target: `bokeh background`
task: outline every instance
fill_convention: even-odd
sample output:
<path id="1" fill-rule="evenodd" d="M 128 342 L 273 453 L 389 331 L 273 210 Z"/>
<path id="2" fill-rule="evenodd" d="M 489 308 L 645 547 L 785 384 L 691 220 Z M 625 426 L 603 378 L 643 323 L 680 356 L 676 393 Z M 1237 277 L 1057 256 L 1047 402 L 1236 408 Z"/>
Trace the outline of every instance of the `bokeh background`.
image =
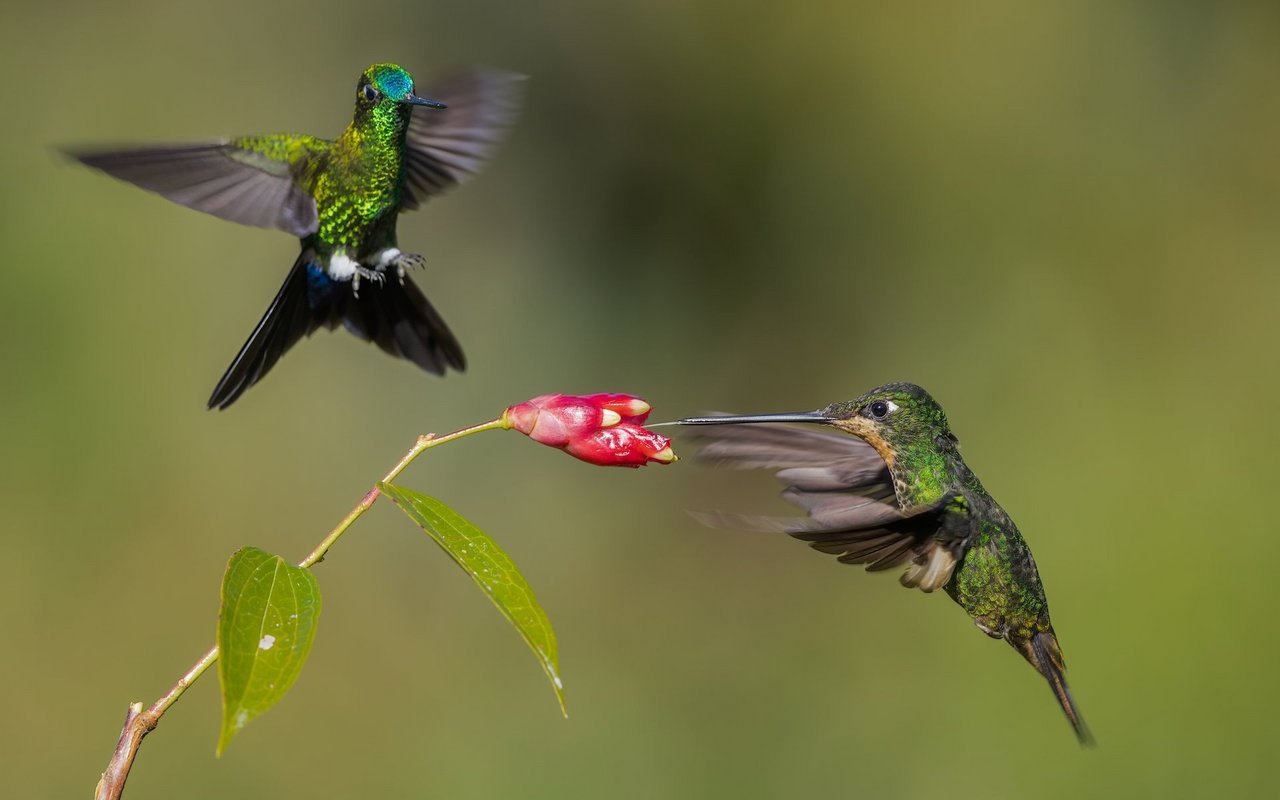
<path id="1" fill-rule="evenodd" d="M 767 476 L 707 473 L 688 463 L 636 472 L 593 469 L 506 433 L 429 453 L 402 481 L 449 501 L 496 537 L 522 567 L 557 625 L 571 716 L 563 721 L 535 660 L 475 587 L 389 504 L 379 504 L 318 569 L 326 606 L 313 656 L 292 693 L 215 760 L 218 690 L 210 674 L 172 710 L 142 749 L 127 797 L 1019 797 L 1264 795 L 1275 790 L 1280 622 L 1275 511 L 1280 283 L 1280 12 L 1264 4 L 984 2 L 910 10 L 877 3 L 555 2 L 67 3 L 10 0 L 0 13 L 3 287 L 0 291 L 0 754 L 8 797 L 87 797 L 114 744 L 127 701 L 157 698 L 213 639 L 220 570 L 242 544 L 301 557 L 421 432 L 461 428 L 536 393 L 623 390 L 646 395 L 665 419 L 705 410 L 762 411 L 814 408 L 894 379 L 921 382 L 946 406 L 970 463 L 1024 529 L 1040 563 L 1077 696 L 1101 746 L 1081 752 L 1042 681 L 1008 648 L 979 634 L 945 597 L 924 597 L 775 537 L 699 529 L 684 508 L 780 508 Z M 404 63 L 424 91 L 448 68 L 482 62 L 531 74 L 526 113 L 491 168 L 472 184 L 401 220 L 401 242 L 431 260 L 422 281 L 468 349 L 470 371 L 435 380 L 342 333 L 305 341 L 227 413 L 205 412 L 205 397 L 275 292 L 296 251 L 290 238 L 205 217 L 66 162 L 53 147 L 290 130 L 335 135 L 347 121 L 359 70 L 382 59 Z"/>

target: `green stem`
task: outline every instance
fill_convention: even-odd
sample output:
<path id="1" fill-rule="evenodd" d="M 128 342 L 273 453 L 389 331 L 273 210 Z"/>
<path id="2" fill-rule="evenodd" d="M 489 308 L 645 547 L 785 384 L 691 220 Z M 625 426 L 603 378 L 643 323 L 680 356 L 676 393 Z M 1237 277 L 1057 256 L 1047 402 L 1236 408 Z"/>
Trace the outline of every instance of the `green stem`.
<path id="1" fill-rule="evenodd" d="M 499 418 L 485 423 L 470 427 L 439 437 L 432 434 L 427 434 L 419 437 L 414 445 L 384 477 L 381 482 L 391 482 L 415 459 L 423 452 L 432 448 L 479 432 L 503 428 L 503 420 Z M 375 485 L 348 514 L 320 543 L 308 556 L 298 563 L 298 567 L 309 568 L 323 560 L 328 551 L 355 521 L 373 505 L 380 493 Z"/>
<path id="2" fill-rule="evenodd" d="M 145 716 L 153 718 L 156 723 L 165 712 L 186 690 L 193 683 L 218 659 L 219 650 L 216 644 L 194 665 L 178 681 L 165 695 L 154 703 L 147 711 Z"/>
<path id="3" fill-rule="evenodd" d="M 144 712 L 140 712 L 141 704 L 131 706 L 115 752 L 96 790 L 95 797 L 99 800 L 114 800 L 120 797 L 130 768 L 143 738 L 157 726 L 161 717 L 204 672 L 218 660 L 219 650 L 216 645 L 209 650 L 158 700 Z M 441 436 L 430 434 L 419 436 L 412 447 L 379 482 L 391 482 L 419 456 L 428 449 L 483 431 L 505 428 L 502 417 Z M 380 494 L 376 486 L 365 494 L 358 504 L 324 538 L 308 556 L 298 563 L 299 567 L 310 568 L 324 559 L 328 552 L 358 518 L 372 506 Z"/>

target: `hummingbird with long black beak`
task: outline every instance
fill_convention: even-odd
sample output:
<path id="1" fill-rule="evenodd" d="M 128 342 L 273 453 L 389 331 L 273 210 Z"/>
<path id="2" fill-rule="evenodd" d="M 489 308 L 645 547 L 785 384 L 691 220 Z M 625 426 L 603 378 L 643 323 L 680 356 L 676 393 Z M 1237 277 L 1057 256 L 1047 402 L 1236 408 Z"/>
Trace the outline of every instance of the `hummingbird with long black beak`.
<path id="1" fill-rule="evenodd" d="M 466 368 L 460 344 L 433 306 L 405 272 L 424 263 L 424 257 L 399 250 L 396 229 L 399 213 L 416 208 L 432 196 L 467 180 L 484 166 L 519 110 L 521 76 L 493 70 L 473 70 L 440 83 L 434 100 L 417 95 L 411 74 L 396 64 L 375 64 L 364 71 L 357 84 L 353 122 L 333 141 L 302 134 L 276 134 L 231 138 L 205 143 L 71 152 L 83 163 L 184 205 L 235 222 L 284 231 L 299 238 L 301 250 L 280 291 L 213 391 L 207 406 L 224 410 L 267 373 L 290 347 L 322 326 L 333 329 L 339 326 L 434 375 Z"/>
<path id="2" fill-rule="evenodd" d="M 944 411 L 924 389 L 906 382 L 879 387 L 851 401 L 835 403 L 815 412 L 685 418 L 678 423 L 687 426 L 712 426 L 697 432 L 703 444 L 696 458 L 715 467 L 772 469 L 788 486 L 781 496 L 808 512 L 805 517 L 753 517 L 723 514 L 695 514 L 702 522 L 717 527 L 740 527 L 786 533 L 847 564 L 864 564 L 870 572 L 905 566 L 899 582 L 926 592 L 944 589 L 986 635 L 1006 641 L 1044 676 L 1082 744 L 1093 741 L 1068 688 L 1062 651 L 1051 623 L 1046 597 L 1032 554 L 1015 524 L 964 462 Z M 783 423 L 808 423 L 835 429 L 838 434 L 793 427 Z"/>

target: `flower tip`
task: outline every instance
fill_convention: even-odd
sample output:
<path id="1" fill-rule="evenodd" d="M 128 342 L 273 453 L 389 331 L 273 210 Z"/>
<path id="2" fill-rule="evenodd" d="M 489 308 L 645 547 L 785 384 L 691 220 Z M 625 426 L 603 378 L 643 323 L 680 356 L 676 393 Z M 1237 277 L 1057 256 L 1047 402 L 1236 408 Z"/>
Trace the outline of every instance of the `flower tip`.
<path id="1" fill-rule="evenodd" d="M 673 449 L 668 445 L 650 456 L 651 460 L 665 464 L 673 463 L 679 460 Z"/>
<path id="2" fill-rule="evenodd" d="M 623 422 L 642 423 L 651 411 L 651 405 L 637 396 L 621 393 L 602 393 L 585 396 L 585 399 L 603 409 L 607 409 L 620 415 Z"/>
<path id="3" fill-rule="evenodd" d="M 645 401 L 637 397 L 631 397 L 619 404 L 619 411 L 624 413 L 626 417 L 639 418 L 647 416 L 651 410 L 651 406 Z"/>
<path id="4" fill-rule="evenodd" d="M 611 427 L 619 424 L 622 420 L 622 416 L 617 412 L 607 408 L 602 409 L 601 427 Z"/>

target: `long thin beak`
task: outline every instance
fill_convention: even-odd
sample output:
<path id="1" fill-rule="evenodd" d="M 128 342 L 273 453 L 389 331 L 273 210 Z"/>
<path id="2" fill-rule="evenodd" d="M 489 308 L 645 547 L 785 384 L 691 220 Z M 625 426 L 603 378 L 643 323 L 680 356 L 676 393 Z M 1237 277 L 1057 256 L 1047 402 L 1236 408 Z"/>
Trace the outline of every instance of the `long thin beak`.
<path id="1" fill-rule="evenodd" d="M 732 415 L 701 417 L 692 417 L 678 420 L 676 424 L 685 425 L 707 425 L 761 423 L 826 423 L 832 421 L 822 409 L 816 411 L 766 414 L 756 415 Z"/>
<path id="2" fill-rule="evenodd" d="M 410 92 L 402 102 L 410 105 L 430 107 L 430 108 L 443 109 L 447 108 L 446 104 L 436 100 L 420 97 Z"/>

